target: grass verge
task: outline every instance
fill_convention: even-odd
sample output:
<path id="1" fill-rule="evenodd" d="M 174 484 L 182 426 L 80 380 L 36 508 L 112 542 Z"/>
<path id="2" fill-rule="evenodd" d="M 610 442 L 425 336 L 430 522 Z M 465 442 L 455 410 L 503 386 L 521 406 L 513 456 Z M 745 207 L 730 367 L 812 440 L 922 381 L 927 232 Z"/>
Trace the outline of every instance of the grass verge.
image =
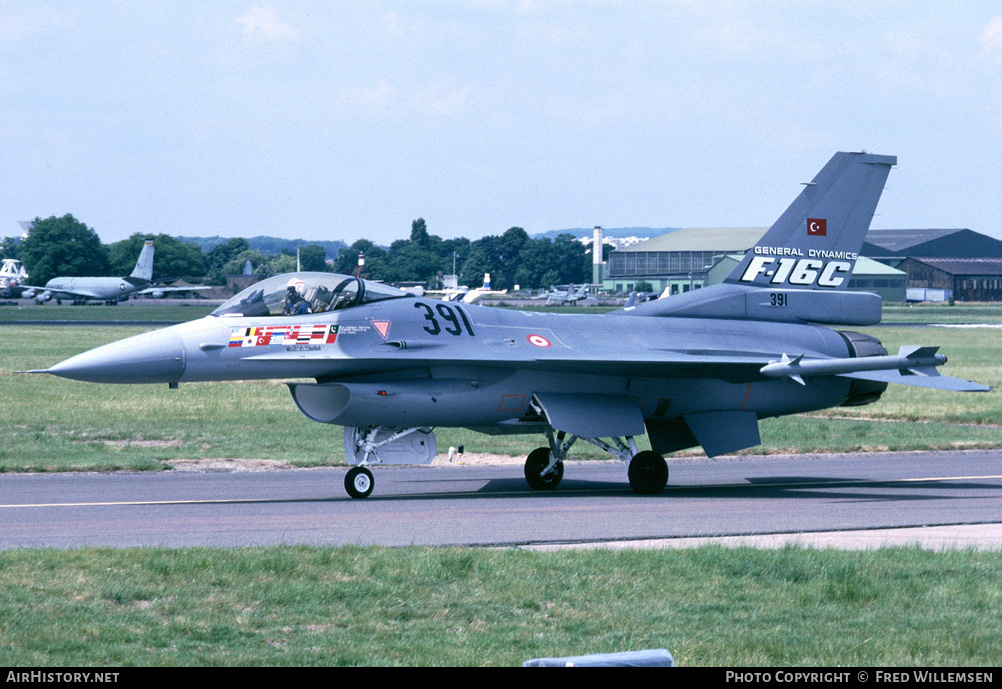
<path id="1" fill-rule="evenodd" d="M 955 551 L 937 554 L 909 548 L 851 552 L 791 548 L 767 551 L 713 547 L 672 551 L 569 551 L 554 553 L 454 549 L 277 547 L 227 550 L 23 550 L 0 552 L 0 663 L 7 666 L 296 665 L 516 665 L 532 657 L 668 648 L 680 665 L 737 666 L 993 666 L 1002 652 L 1002 588 L 997 581 L 1002 554 Z"/>
<path id="2" fill-rule="evenodd" d="M 147 303 L 125 304 L 113 306 L 95 303 L 78 306 L 64 305 L 0 305 L 0 321 L 14 322 L 35 321 L 97 321 L 120 322 L 136 321 L 181 322 L 192 320 L 208 315 L 216 306 Z"/>

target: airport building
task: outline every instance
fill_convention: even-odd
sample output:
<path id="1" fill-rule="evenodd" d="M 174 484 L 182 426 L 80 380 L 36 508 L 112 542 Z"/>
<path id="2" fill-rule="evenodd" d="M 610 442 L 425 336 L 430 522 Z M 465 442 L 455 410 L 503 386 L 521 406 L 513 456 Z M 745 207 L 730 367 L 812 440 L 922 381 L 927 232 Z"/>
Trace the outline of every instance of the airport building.
<path id="1" fill-rule="evenodd" d="M 965 228 L 961 229 L 914 229 L 869 231 L 861 253 L 905 272 L 907 276 L 907 301 L 1002 301 L 1002 241 Z"/>
<path id="2" fill-rule="evenodd" d="M 968 301 L 989 302 L 1002 301 L 1002 258 L 916 258 L 910 257 L 903 260 L 897 267 L 908 275 L 907 300 L 912 301 Z"/>
<path id="3" fill-rule="evenodd" d="M 968 229 L 901 229 L 897 230 L 869 230 L 860 254 L 893 264 L 893 259 L 902 259 L 910 257 L 933 258 L 1002 258 L 1002 241 Z"/>

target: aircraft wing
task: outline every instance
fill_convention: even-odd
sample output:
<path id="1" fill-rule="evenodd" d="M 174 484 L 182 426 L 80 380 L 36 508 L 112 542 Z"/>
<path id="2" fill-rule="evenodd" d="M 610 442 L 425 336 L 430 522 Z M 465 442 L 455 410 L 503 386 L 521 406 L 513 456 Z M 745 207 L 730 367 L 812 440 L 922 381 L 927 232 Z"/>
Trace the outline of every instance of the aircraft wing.
<path id="1" fill-rule="evenodd" d="M 631 352 L 620 354 L 607 352 L 599 358 L 585 357 L 538 357 L 534 360 L 535 368 L 550 371 L 570 373 L 593 373 L 597 371 L 614 375 L 635 375 L 639 369 L 646 375 L 665 378 L 694 377 L 699 378 L 714 378 L 738 383 L 767 380 L 759 371 L 763 366 L 776 359 L 778 355 L 765 353 L 711 352 L 688 353 L 674 350 L 648 350 L 641 352 Z"/>
<path id="2" fill-rule="evenodd" d="M 820 357 L 804 361 L 802 356 L 791 362 L 785 354 L 704 349 L 696 350 L 649 349 L 641 351 L 606 351 L 600 356 L 538 356 L 485 359 L 482 353 L 459 355 L 437 341 L 386 342 L 371 358 L 313 351 L 275 352 L 244 358 L 247 362 L 329 361 L 343 373 L 345 364 L 350 364 L 355 374 L 370 370 L 385 370 L 388 365 L 400 369 L 430 366 L 447 361 L 454 364 L 496 368 L 527 369 L 575 374 L 599 372 L 614 375 L 634 375 L 641 369 L 647 377 L 720 379 L 731 383 L 746 383 L 787 377 L 805 386 L 813 376 L 834 376 L 956 391 L 989 391 L 991 387 L 941 374 L 935 368 L 945 362 L 930 354 L 924 360 L 902 354 L 884 357 Z M 913 348 L 921 355 L 934 348 Z M 395 350 L 401 353 L 399 359 L 386 356 Z"/>
<path id="3" fill-rule="evenodd" d="M 147 294 L 171 292 L 186 292 L 193 291 L 210 290 L 211 286 L 193 286 L 189 287 L 150 287 L 135 293 L 136 294 Z"/>
<path id="4" fill-rule="evenodd" d="M 22 293 L 30 291 L 36 294 L 42 294 L 47 292 L 52 295 L 52 298 L 95 299 L 105 299 L 106 297 L 97 294 L 89 290 L 72 290 L 48 288 L 39 286 L 22 285 Z"/>
<path id="5" fill-rule="evenodd" d="M 671 350 L 624 351 L 620 353 L 606 352 L 599 357 L 586 356 L 576 357 L 563 356 L 541 357 L 530 355 L 520 358 L 485 358 L 482 352 L 465 355 L 453 351 L 438 342 L 408 341 L 404 343 L 385 343 L 393 349 L 382 346 L 371 357 L 352 356 L 315 351 L 273 352 L 244 358 L 248 362 L 306 362 L 331 361 L 333 368 L 343 372 L 347 366 L 355 373 L 384 370 L 389 366 L 395 368 L 421 368 L 446 362 L 459 365 L 572 373 L 596 373 L 634 375 L 641 369 L 649 376 L 668 378 L 686 377 L 713 378 L 738 383 L 767 380 L 759 369 L 778 358 L 776 354 L 758 353 L 712 352 L 688 353 Z M 399 358 L 391 356 L 394 350 L 401 352 Z"/>

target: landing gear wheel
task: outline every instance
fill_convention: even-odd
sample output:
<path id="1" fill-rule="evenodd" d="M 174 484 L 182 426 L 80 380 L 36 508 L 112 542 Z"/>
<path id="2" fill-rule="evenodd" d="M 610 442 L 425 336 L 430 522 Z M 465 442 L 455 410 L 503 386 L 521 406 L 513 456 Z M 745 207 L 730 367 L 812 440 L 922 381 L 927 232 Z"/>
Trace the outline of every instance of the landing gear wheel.
<path id="1" fill-rule="evenodd" d="M 559 462 L 545 475 L 540 474 L 550 461 L 550 448 L 538 448 L 529 454 L 524 466 L 524 475 L 529 486 L 535 490 L 551 490 L 556 488 L 562 479 L 564 468 L 563 463 Z"/>
<path id="2" fill-rule="evenodd" d="M 374 486 L 374 480 L 371 472 L 364 467 L 354 467 L 348 471 L 345 477 L 344 484 L 347 493 L 353 498 L 359 499 L 367 497 L 372 491 Z"/>
<path id="3" fill-rule="evenodd" d="M 643 495 L 651 495 L 661 493 L 667 484 L 668 476 L 668 469 L 665 459 L 658 453 L 651 451 L 642 451 L 633 457 L 628 467 L 628 476 L 631 487 L 635 493 Z"/>

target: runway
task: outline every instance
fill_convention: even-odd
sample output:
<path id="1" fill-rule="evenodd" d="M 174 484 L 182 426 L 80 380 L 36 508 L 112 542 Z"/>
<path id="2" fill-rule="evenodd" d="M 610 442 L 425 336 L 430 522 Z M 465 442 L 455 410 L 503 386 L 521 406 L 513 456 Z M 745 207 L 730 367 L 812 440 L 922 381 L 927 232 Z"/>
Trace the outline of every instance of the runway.
<path id="1" fill-rule="evenodd" d="M 368 499 L 352 500 L 343 493 L 344 468 L 291 470 L 265 472 L 14 474 L 0 475 L 0 547 L 163 546 L 243 546 L 279 544 L 360 545 L 554 546 L 564 544 L 669 541 L 691 538 L 753 536 L 955 525 L 1002 525 L 1002 451 L 810 456 L 672 462 L 669 487 L 659 496 L 636 496 L 628 487 L 624 466 L 616 462 L 569 462 L 562 485 L 554 492 L 534 492 L 524 483 L 520 466 L 377 467 L 375 491 Z M 987 541 L 1002 544 L 997 527 Z"/>

